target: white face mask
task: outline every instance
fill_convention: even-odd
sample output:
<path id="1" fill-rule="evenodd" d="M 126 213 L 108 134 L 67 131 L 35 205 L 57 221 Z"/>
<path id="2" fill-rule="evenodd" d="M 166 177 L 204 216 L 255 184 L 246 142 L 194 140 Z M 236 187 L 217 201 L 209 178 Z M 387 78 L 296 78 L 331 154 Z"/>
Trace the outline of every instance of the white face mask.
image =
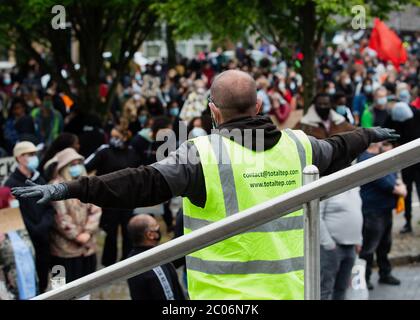
<path id="1" fill-rule="evenodd" d="M 376 103 L 377 105 L 381 105 L 384 106 L 387 102 L 387 97 L 381 97 L 376 99 Z"/>
<path id="2" fill-rule="evenodd" d="M 279 89 L 281 90 L 285 90 L 286 87 L 284 82 L 280 82 L 278 86 Z"/>
<path id="3" fill-rule="evenodd" d="M 373 90 L 372 85 L 365 85 L 364 90 L 365 92 L 369 94 L 372 93 Z"/>
<path id="4" fill-rule="evenodd" d="M 328 90 L 328 94 L 333 95 L 334 95 L 336 91 L 335 92 L 335 88 L 329 88 Z"/>

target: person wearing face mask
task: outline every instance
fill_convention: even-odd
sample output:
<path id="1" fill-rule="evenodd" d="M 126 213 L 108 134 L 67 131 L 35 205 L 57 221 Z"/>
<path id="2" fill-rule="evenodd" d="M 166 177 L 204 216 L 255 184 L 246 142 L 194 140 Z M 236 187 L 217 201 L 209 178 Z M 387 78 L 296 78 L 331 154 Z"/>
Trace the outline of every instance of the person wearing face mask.
<path id="1" fill-rule="evenodd" d="M 147 126 L 148 121 L 150 117 L 148 113 L 146 112 L 148 111 L 144 111 L 143 113 L 142 111 L 138 117 L 138 121 L 142 130 L 144 128 Z"/>
<path id="2" fill-rule="evenodd" d="M 139 156 L 141 160 L 141 165 L 148 165 L 156 161 L 156 155 L 158 148 L 165 142 L 161 141 L 156 141 L 156 137 L 159 131 L 173 128 L 170 118 L 163 116 L 153 118 L 153 123 L 151 128 L 146 128 L 133 137 L 130 144 L 136 151 Z"/>
<path id="3" fill-rule="evenodd" d="M 372 106 L 365 108 L 361 117 L 361 126 L 365 128 L 374 127 L 385 127 L 387 122 L 390 116 L 386 108 L 388 103 L 387 92 L 388 92 L 386 88 L 382 86 L 377 89 L 374 94 L 374 98 Z"/>
<path id="4" fill-rule="evenodd" d="M 355 121 L 350 108 L 348 107 L 347 106 L 347 101 L 346 97 L 343 93 L 339 92 L 334 97 L 335 111 L 339 114 L 345 117 L 347 122 L 348 122 L 352 125 L 355 125 Z"/>
<path id="5" fill-rule="evenodd" d="M 97 151 L 87 158 L 84 162 L 87 172 L 91 172 L 96 171 L 97 176 L 106 174 L 126 168 L 137 168 L 141 163 L 141 158 L 133 148 L 128 144 L 129 132 L 120 126 L 115 126 L 111 132 L 111 137 L 108 145 L 104 145 L 97 149 Z M 127 233 L 127 226 L 128 222 L 132 216 L 133 210 L 122 210 L 117 208 L 105 208 L 102 213 L 100 226 L 106 233 L 102 262 L 105 267 L 115 263 L 118 257 L 118 231 L 121 226 L 122 232 L 122 259 L 126 258 L 131 248 L 131 243 Z"/>
<path id="6" fill-rule="evenodd" d="M 50 233 L 51 239 L 50 247 L 51 255 L 51 265 L 62 265 L 65 269 L 66 284 L 95 271 L 96 269 L 96 235 L 98 228 L 101 212 L 100 208 L 91 204 L 86 204 L 74 199 L 66 200 L 52 203 L 57 213 L 54 220 L 54 226 Z M 58 176 L 51 183 L 70 182 L 86 175 L 86 170 L 83 164 L 84 158 L 72 148 L 67 148 L 56 154 Z"/>
<path id="7" fill-rule="evenodd" d="M 347 72 L 343 71 L 340 76 L 339 79 L 338 83 L 336 87 L 337 92 L 341 92 L 344 93 L 349 104 L 351 106 L 354 94 L 354 87 L 351 80 L 350 76 Z"/>
<path id="8" fill-rule="evenodd" d="M 410 99 L 404 98 L 404 96 L 408 94 L 404 91 L 408 88 L 405 83 L 401 83 L 397 88 L 397 95 L 400 101 L 391 106 L 391 120 L 386 124 L 397 131 L 401 136 L 400 144 L 407 143 L 416 139 L 420 138 L 420 109 L 406 103 Z M 413 185 L 415 183 L 418 196 L 420 197 L 420 164 L 416 164 L 402 170 L 402 177 L 403 181 L 407 187 L 407 196 L 405 199 L 405 210 L 404 214 L 406 222 L 400 232 L 403 233 L 412 233 L 412 194 L 414 190 Z"/>
<path id="9" fill-rule="evenodd" d="M 180 119 L 186 122 L 190 122 L 192 118 L 199 116 L 205 111 L 207 107 L 206 103 L 207 97 L 205 85 L 204 81 L 200 79 L 194 81 L 194 90 L 188 94 L 187 98 L 183 104 L 181 109 L 180 116 L 179 114 Z"/>
<path id="10" fill-rule="evenodd" d="M 87 203 L 94 203 L 103 207 L 122 206 L 129 208 L 142 207 L 159 204 L 177 196 L 183 196 L 184 233 L 200 229 L 202 225 L 218 221 L 230 215 L 238 214 L 242 210 L 262 203 L 301 186 L 301 171 L 307 165 L 312 164 L 318 167 L 321 175 L 327 175 L 349 165 L 357 155 L 364 151 L 370 143 L 399 138 L 393 131 L 385 128 L 358 129 L 321 140 L 305 135 L 302 131 L 286 129 L 281 131 L 274 125 L 269 117 L 259 115 L 263 102 L 257 98 L 255 81 L 251 75 L 239 70 L 228 70 L 218 75 L 212 83 L 208 105 L 218 129 L 209 136 L 200 136 L 182 143 L 177 150 L 158 162 L 133 169 L 129 168 L 99 177 L 82 177 L 75 181 L 45 186 L 32 186 L 11 189 L 14 196 L 35 198 L 40 202 L 75 198 Z M 186 256 L 189 297 L 193 299 L 304 299 L 303 262 L 303 213 L 299 210 L 293 215 L 299 225 L 291 231 L 289 227 L 276 233 L 283 225 L 282 221 L 274 220 L 274 229 L 262 227 L 261 232 L 244 232 Z M 271 181 L 259 176 L 257 180 L 249 180 L 244 176 L 261 164 L 263 170 L 294 170 L 297 183 L 289 188 L 277 187 L 253 188 L 249 181 Z M 247 161 L 235 160 L 246 152 Z M 330 102 L 329 98 L 323 101 L 316 101 L 329 106 Z M 226 158 L 231 165 L 226 166 Z M 238 278 L 237 269 L 241 273 Z"/>
<path id="11" fill-rule="evenodd" d="M 40 106 L 33 109 L 31 113 L 34 122 L 36 135 L 40 142 L 42 142 L 48 145 L 52 143 L 58 136 L 63 130 L 64 123 L 62 116 L 59 111 L 53 108 L 52 96 L 48 94 L 44 97 L 43 103 Z"/>
<path id="12" fill-rule="evenodd" d="M 363 226 L 362 230 L 363 240 L 362 248 L 359 257 L 367 262 L 365 276 L 368 290 L 373 290 L 373 285 L 371 282 L 372 268 L 375 254 L 377 264 L 379 268 L 379 283 L 390 285 L 400 285 L 400 280 L 394 277 L 391 272 L 392 268 L 388 255 L 391 250 L 392 244 L 392 236 L 393 210 L 396 206 L 397 198 L 401 196 L 406 198 L 407 192 L 405 184 L 399 180 L 396 173 L 391 173 L 376 180 L 361 186 L 360 191 L 362 202 Z M 392 144 L 388 142 L 374 143 L 359 157 L 358 162 L 361 162 L 371 158 L 378 154 L 385 152 L 393 148 Z"/>
<path id="13" fill-rule="evenodd" d="M 151 270 L 131 278 L 127 280 L 132 300 L 185 300 L 185 296 L 179 282 L 176 270 L 172 263 L 168 263 L 163 265 L 156 267 Z M 129 255 L 131 257 L 157 246 L 161 238 L 160 227 L 157 221 L 151 216 L 143 214 L 139 214 L 131 219 L 128 226 L 129 234 L 133 242 L 133 248 Z"/>
<path id="14" fill-rule="evenodd" d="M 23 220 L 32 242 L 35 250 L 35 265 L 38 277 L 39 285 L 39 292 L 42 293 L 46 291 L 48 284 L 48 278 L 50 262 L 49 243 L 49 233 L 53 225 L 54 209 L 50 204 L 38 204 L 30 199 L 19 199 L 19 206 Z M 37 156 L 37 148 L 30 142 L 24 141 L 16 144 L 13 150 L 13 154 L 17 163 L 17 167 L 13 173 L 6 179 L 5 186 L 10 188 L 15 187 L 24 186 L 26 179 L 37 184 L 45 184 L 45 181 L 37 170 L 39 165 L 39 160 Z"/>
<path id="15" fill-rule="evenodd" d="M 171 102 L 168 108 L 168 116 L 172 122 L 172 127 L 177 139 L 179 139 L 179 129 L 180 125 L 185 125 L 184 124 L 184 123 L 181 124 L 180 121 L 179 115 L 180 113 L 180 109 L 178 103 L 175 101 L 171 101 Z"/>
<path id="16" fill-rule="evenodd" d="M 402 83 L 398 85 L 397 90 L 397 99 L 401 102 L 403 102 L 409 105 L 410 105 L 411 100 L 411 96 L 409 88 L 407 84 L 406 83 Z"/>
<path id="17" fill-rule="evenodd" d="M 347 122 L 345 117 L 337 113 L 332 107 L 331 97 L 327 94 L 321 93 L 314 98 L 314 103 L 296 126 L 295 129 L 299 129 L 303 131 L 307 134 L 315 137 L 319 139 L 323 139 L 339 133 L 351 131 L 356 128 L 348 122 Z"/>
<path id="18" fill-rule="evenodd" d="M 128 128 L 131 133 L 135 134 L 147 126 L 150 119 L 150 115 L 148 111 L 147 111 L 142 103 L 143 102 L 139 102 L 139 105 L 136 105 L 136 112 L 135 110 L 136 115 L 130 122 Z"/>
<path id="19" fill-rule="evenodd" d="M 363 112 L 373 101 L 373 84 L 371 79 L 367 78 L 360 85 L 356 90 L 355 95 L 352 102 L 352 107 L 353 113 L 355 120 L 355 124 L 358 125 L 360 124 L 360 119 Z"/>

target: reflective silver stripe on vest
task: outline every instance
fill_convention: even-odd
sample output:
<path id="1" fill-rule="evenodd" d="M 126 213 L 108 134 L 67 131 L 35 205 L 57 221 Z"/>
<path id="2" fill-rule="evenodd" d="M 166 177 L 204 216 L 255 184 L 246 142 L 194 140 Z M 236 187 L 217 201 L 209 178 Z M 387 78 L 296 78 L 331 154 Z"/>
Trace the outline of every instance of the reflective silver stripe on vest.
<path id="1" fill-rule="evenodd" d="M 164 292 L 167 301 L 168 300 L 175 300 L 173 292 L 166 276 L 164 273 L 164 272 L 160 266 L 159 266 L 152 269 L 157 276 L 160 283 Z"/>
<path id="2" fill-rule="evenodd" d="M 259 260 L 243 262 L 233 261 L 218 261 L 204 260 L 194 257 L 186 256 L 187 269 L 215 275 L 228 274 L 282 274 L 294 271 L 303 270 L 304 266 L 304 261 L 303 257 L 299 257 L 281 260 Z"/>
<path id="3" fill-rule="evenodd" d="M 299 156 L 301 164 L 302 171 L 303 173 L 303 170 L 306 166 L 306 152 L 304 147 L 301 141 L 291 129 L 285 129 L 284 132 L 295 142 Z"/>
<path id="4" fill-rule="evenodd" d="M 234 179 L 233 171 L 229 154 L 221 136 L 217 134 L 213 134 L 208 136 L 216 158 L 218 163 L 219 175 L 221 183 L 223 193 L 224 197 L 224 202 L 226 211 L 226 215 L 229 216 L 239 212 L 238 199 L 237 201 L 236 189 Z"/>
<path id="5" fill-rule="evenodd" d="M 258 232 L 277 232 L 294 230 L 303 229 L 303 216 L 288 217 L 284 217 L 274 220 L 252 229 L 243 233 Z M 213 223 L 213 221 L 204 220 L 204 219 L 195 218 L 184 215 L 184 227 L 193 231 Z"/>

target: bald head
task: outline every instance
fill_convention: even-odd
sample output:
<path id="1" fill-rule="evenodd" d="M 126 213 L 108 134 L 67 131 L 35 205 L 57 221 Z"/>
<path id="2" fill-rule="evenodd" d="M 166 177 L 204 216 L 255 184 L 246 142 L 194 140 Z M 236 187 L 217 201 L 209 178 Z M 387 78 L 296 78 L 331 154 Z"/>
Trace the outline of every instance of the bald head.
<path id="1" fill-rule="evenodd" d="M 236 115 L 246 114 L 255 109 L 257 101 L 256 84 L 253 78 L 248 74 L 242 71 L 236 70 L 230 70 L 223 72 L 215 78 L 210 89 L 212 99 L 216 107 L 219 108 L 224 118 L 230 118 Z"/>
<path id="2" fill-rule="evenodd" d="M 127 229 L 130 237 L 135 245 L 142 245 L 147 239 L 146 233 L 150 230 L 153 230 L 159 226 L 156 220 L 152 216 L 144 214 L 139 214 L 130 219 Z"/>

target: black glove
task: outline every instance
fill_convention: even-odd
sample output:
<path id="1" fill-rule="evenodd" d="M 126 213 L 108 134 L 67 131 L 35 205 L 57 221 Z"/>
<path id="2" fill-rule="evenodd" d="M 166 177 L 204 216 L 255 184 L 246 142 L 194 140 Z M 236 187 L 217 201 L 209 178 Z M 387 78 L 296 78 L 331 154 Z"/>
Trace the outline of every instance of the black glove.
<path id="1" fill-rule="evenodd" d="M 400 135 L 396 133 L 397 132 L 393 129 L 377 127 L 374 127 L 369 129 L 371 131 L 372 135 L 371 141 L 372 143 L 379 142 L 387 140 L 390 141 L 394 141 L 400 138 Z"/>
<path id="2" fill-rule="evenodd" d="M 30 180 L 26 180 L 26 184 L 29 187 L 15 187 L 11 189 L 13 195 L 17 198 L 42 198 L 37 201 L 37 204 L 44 204 L 52 200 L 54 201 L 67 199 L 68 193 L 68 186 L 64 183 L 44 185 L 39 185 L 35 183 Z"/>

